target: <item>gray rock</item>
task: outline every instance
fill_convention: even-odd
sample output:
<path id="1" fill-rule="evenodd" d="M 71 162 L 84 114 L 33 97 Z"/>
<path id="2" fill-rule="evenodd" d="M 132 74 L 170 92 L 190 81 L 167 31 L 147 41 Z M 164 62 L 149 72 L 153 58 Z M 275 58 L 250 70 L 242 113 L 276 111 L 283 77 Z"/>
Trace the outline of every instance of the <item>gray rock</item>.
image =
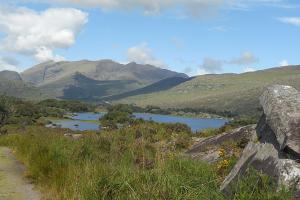
<path id="1" fill-rule="evenodd" d="M 244 139 L 249 140 L 253 137 L 253 135 L 255 132 L 255 126 L 257 125 L 248 125 L 250 126 L 246 126 L 238 128 L 233 130 L 228 133 L 225 132 L 225 133 L 202 140 L 196 144 L 189 150 L 185 153 L 190 154 L 196 154 L 200 152 L 206 151 L 209 147 L 223 144 L 223 143 L 231 141 L 239 141 Z"/>
<path id="2" fill-rule="evenodd" d="M 197 160 L 204 161 L 202 162 L 210 163 L 210 164 L 218 162 L 221 158 L 219 149 L 217 148 L 213 148 L 211 149 L 210 149 L 206 151 L 200 152 L 196 154 L 190 154 L 189 156 L 194 159 Z"/>
<path id="3" fill-rule="evenodd" d="M 195 145 L 189 150 L 186 153 L 189 157 L 209 163 L 214 163 L 220 160 L 221 159 L 220 152 L 220 148 L 222 144 L 233 141 L 234 142 L 239 142 L 244 141 L 247 145 L 248 141 L 252 140 L 253 136 L 256 136 L 255 131 L 255 125 L 251 125 L 247 126 L 241 127 L 227 133 L 225 131 L 225 133 L 207 138 L 201 138 L 197 140 Z M 235 151 L 229 151 L 231 152 L 227 152 L 228 156 L 233 155 Z"/>
<path id="4" fill-rule="evenodd" d="M 249 168 L 251 167 L 268 175 L 276 181 L 278 186 L 285 186 L 291 189 L 294 193 L 295 197 L 300 197 L 300 164 L 290 159 L 280 158 L 280 154 L 276 148 L 272 144 L 266 143 L 254 143 L 250 142 L 244 150 L 241 157 L 230 173 L 223 182 L 220 188 L 223 192 L 227 193 L 231 193 L 232 188 L 239 178 L 246 173 Z"/>
<path id="5" fill-rule="evenodd" d="M 260 102 L 263 108 L 264 113 L 266 118 L 266 124 L 271 128 L 275 135 L 279 144 L 279 148 L 282 150 L 286 148 L 296 154 L 300 155 L 300 92 L 290 86 L 273 85 L 275 86 L 268 87 L 260 98 Z"/>
<path id="6" fill-rule="evenodd" d="M 251 167 L 260 171 L 268 175 L 274 179 L 279 187 L 284 186 L 290 188 L 296 198 L 300 198 L 300 165 L 299 161 L 300 149 L 300 93 L 292 87 L 275 85 L 275 86 L 268 87 L 261 97 L 260 100 L 264 113 L 261 118 L 256 127 L 257 141 L 252 140 L 245 148 L 239 160 L 230 173 L 223 182 L 220 188 L 224 193 L 232 193 L 232 188 L 239 178 L 243 176 L 248 170 Z"/>

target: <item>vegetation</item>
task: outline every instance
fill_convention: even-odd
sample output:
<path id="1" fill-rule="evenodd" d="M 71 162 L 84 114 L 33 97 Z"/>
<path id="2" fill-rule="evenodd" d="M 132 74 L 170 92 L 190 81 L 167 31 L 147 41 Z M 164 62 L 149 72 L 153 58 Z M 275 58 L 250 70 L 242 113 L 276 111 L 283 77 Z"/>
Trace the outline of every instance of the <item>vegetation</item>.
<path id="1" fill-rule="evenodd" d="M 131 106 L 125 105 L 123 105 L 119 104 L 121 105 L 112 106 L 108 107 L 108 111 L 100 120 L 101 123 L 104 128 L 115 129 L 116 129 L 121 126 L 125 125 L 129 125 L 135 122 L 136 121 L 133 116 L 133 112 Z"/>
<path id="2" fill-rule="evenodd" d="M 6 98 L 1 97 L 3 98 L 0 98 L 0 132 L 2 135 L 2 130 L 1 130 L 4 125 L 6 124 L 10 114 L 9 108 L 5 99 Z"/>
<path id="3" fill-rule="evenodd" d="M 165 91 L 128 97 L 117 102 L 120 103 L 135 104 L 142 107 L 149 105 L 157 106 L 163 108 L 178 108 L 182 109 L 186 108 L 199 109 L 212 109 L 220 112 L 229 111 L 234 114 L 243 115 L 252 115 L 256 116 L 260 115 L 260 109 L 258 99 L 264 87 L 273 84 L 279 84 L 290 85 L 300 90 L 300 66 L 291 66 L 289 67 L 283 67 L 259 71 L 249 73 L 237 74 L 205 75 L 196 77 L 177 86 Z"/>
<path id="4" fill-rule="evenodd" d="M 242 180 L 235 186 L 232 194 L 226 195 L 219 191 L 220 184 L 236 161 L 236 156 L 231 156 L 225 152 L 233 146 L 228 143 L 220 152 L 222 160 L 215 164 L 206 164 L 186 157 L 181 154 L 193 144 L 194 139 L 197 135 L 193 134 L 188 126 L 181 124 L 161 124 L 150 121 L 137 120 L 132 117 L 133 110 L 132 106 L 124 105 L 109 106 L 107 113 L 100 122 L 113 125 L 99 132 L 93 131 L 80 132 L 81 138 L 68 137 L 79 133 L 64 129 L 57 129 L 47 128 L 37 123 L 42 116 L 54 116 L 73 110 L 66 105 L 67 101 L 48 100 L 37 103 L 24 101 L 14 98 L 2 97 L 6 100 L 1 102 L 0 115 L 7 116 L 2 124 L 7 123 L 5 127 L 7 134 L 0 137 L 0 145 L 12 148 L 17 156 L 28 168 L 27 176 L 42 189 L 46 199 L 64 199 L 68 200 L 86 199 L 90 200 L 97 199 L 210 199 L 214 200 L 235 199 L 244 200 L 253 199 L 292 199 L 291 194 L 286 190 L 277 191 L 272 181 L 265 176 L 255 172 L 250 172 L 247 178 Z M 222 130 L 250 123 L 252 120 L 241 119 L 225 125 Z M 79 106 L 73 109 L 90 109 L 94 107 L 77 102 L 69 102 L 73 106 Z M 19 121 L 29 121 L 24 124 Z"/>
<path id="5" fill-rule="evenodd" d="M 75 101 L 71 101 L 47 100 L 42 101 L 37 103 L 30 101 L 25 101 L 17 98 L 4 96 L 0 96 L 0 111 L 1 123 L 0 127 L 7 123 L 10 124 L 15 124 L 30 125 L 36 123 L 40 118 L 45 117 L 52 117 L 61 118 L 68 112 L 82 112 L 93 111 L 95 107 L 92 105 L 79 102 Z"/>
<path id="6" fill-rule="evenodd" d="M 79 101 L 67 100 L 69 101 L 65 100 L 47 99 L 49 100 L 43 100 L 37 104 L 43 107 L 47 107 L 63 109 L 70 112 L 90 112 L 95 110 L 95 106 L 91 104 L 84 103 Z"/>
<path id="7" fill-rule="evenodd" d="M 271 181 L 256 182 L 261 179 L 253 176 L 243 181 L 231 196 L 224 196 L 219 190 L 220 178 L 217 172 L 217 167 L 179 156 L 182 149 L 187 147 L 191 140 L 190 134 L 183 132 L 179 133 L 171 131 L 162 125 L 150 122 L 146 122 L 118 130 L 111 131 L 104 131 L 99 135 L 93 132 L 84 132 L 84 139 L 74 140 L 63 136 L 71 131 L 60 129 L 49 129 L 38 126 L 29 126 L 24 130 L 14 126 L 8 126 L 9 135 L 0 137 L 0 144 L 9 146 L 15 150 L 16 154 L 28 167 L 28 176 L 45 189 L 44 193 L 53 199 L 162 199 L 260 199 L 291 199 L 289 193 L 283 190 L 277 193 Z"/>

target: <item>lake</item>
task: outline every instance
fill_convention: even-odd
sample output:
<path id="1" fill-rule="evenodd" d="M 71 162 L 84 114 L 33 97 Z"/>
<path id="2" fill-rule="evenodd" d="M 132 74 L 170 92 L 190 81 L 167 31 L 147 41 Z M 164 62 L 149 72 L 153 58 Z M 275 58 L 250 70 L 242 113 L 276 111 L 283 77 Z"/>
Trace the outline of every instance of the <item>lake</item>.
<path id="1" fill-rule="evenodd" d="M 180 123 L 187 124 L 192 130 L 194 132 L 209 128 L 218 128 L 224 125 L 229 120 L 223 119 L 217 119 L 195 118 L 178 116 L 164 115 L 144 113 L 134 113 L 136 118 L 140 118 L 146 120 L 152 120 L 156 122 L 163 123 Z M 78 131 L 91 130 L 99 130 L 100 124 L 96 122 L 91 122 L 94 120 L 98 120 L 106 113 L 76 113 L 70 117 L 72 120 L 55 120 L 52 122 L 62 128 L 68 128 L 72 130 Z M 50 125 L 49 127 L 54 127 Z"/>

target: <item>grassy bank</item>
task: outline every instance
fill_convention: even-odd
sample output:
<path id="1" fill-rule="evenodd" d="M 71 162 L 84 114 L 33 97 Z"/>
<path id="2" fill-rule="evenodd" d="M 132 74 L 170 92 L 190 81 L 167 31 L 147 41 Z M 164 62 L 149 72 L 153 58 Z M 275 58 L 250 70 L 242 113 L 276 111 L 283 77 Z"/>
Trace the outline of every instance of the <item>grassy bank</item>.
<path id="1" fill-rule="evenodd" d="M 36 183 L 43 188 L 46 198 L 51 199 L 124 199 L 230 199 L 289 199 L 289 193 L 282 191 L 277 192 L 270 181 L 263 175 L 258 174 L 250 176 L 240 183 L 232 196 L 224 196 L 218 189 L 223 177 L 218 172 L 217 166 L 207 164 L 185 158 L 181 153 L 192 143 L 192 137 L 190 133 L 175 126 L 144 122 L 118 130 L 102 131 L 99 136 L 94 132 L 84 132 L 82 139 L 76 140 L 65 137 L 64 134 L 73 132 L 61 129 L 50 129 L 38 126 L 19 127 L 15 125 L 7 126 L 8 135 L 0 137 L 0 145 L 12 147 L 18 157 L 28 166 L 28 176 Z M 261 180 L 258 185 L 256 180 Z"/>

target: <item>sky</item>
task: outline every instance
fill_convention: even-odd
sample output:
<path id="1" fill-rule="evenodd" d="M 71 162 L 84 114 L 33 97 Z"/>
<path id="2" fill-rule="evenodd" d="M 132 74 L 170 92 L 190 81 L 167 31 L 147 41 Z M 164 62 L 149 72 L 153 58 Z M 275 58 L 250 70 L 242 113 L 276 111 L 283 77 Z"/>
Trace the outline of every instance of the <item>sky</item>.
<path id="1" fill-rule="evenodd" d="M 273 67 L 300 64 L 300 0 L 295 0 L 0 0 L 0 70 L 13 70 L 21 72 L 37 64 L 51 60 L 58 61 L 68 60 L 72 61 L 110 59 L 122 63 L 136 62 L 142 64 L 150 64 L 159 67 L 185 73 L 191 76 L 212 73 L 243 73 Z"/>

